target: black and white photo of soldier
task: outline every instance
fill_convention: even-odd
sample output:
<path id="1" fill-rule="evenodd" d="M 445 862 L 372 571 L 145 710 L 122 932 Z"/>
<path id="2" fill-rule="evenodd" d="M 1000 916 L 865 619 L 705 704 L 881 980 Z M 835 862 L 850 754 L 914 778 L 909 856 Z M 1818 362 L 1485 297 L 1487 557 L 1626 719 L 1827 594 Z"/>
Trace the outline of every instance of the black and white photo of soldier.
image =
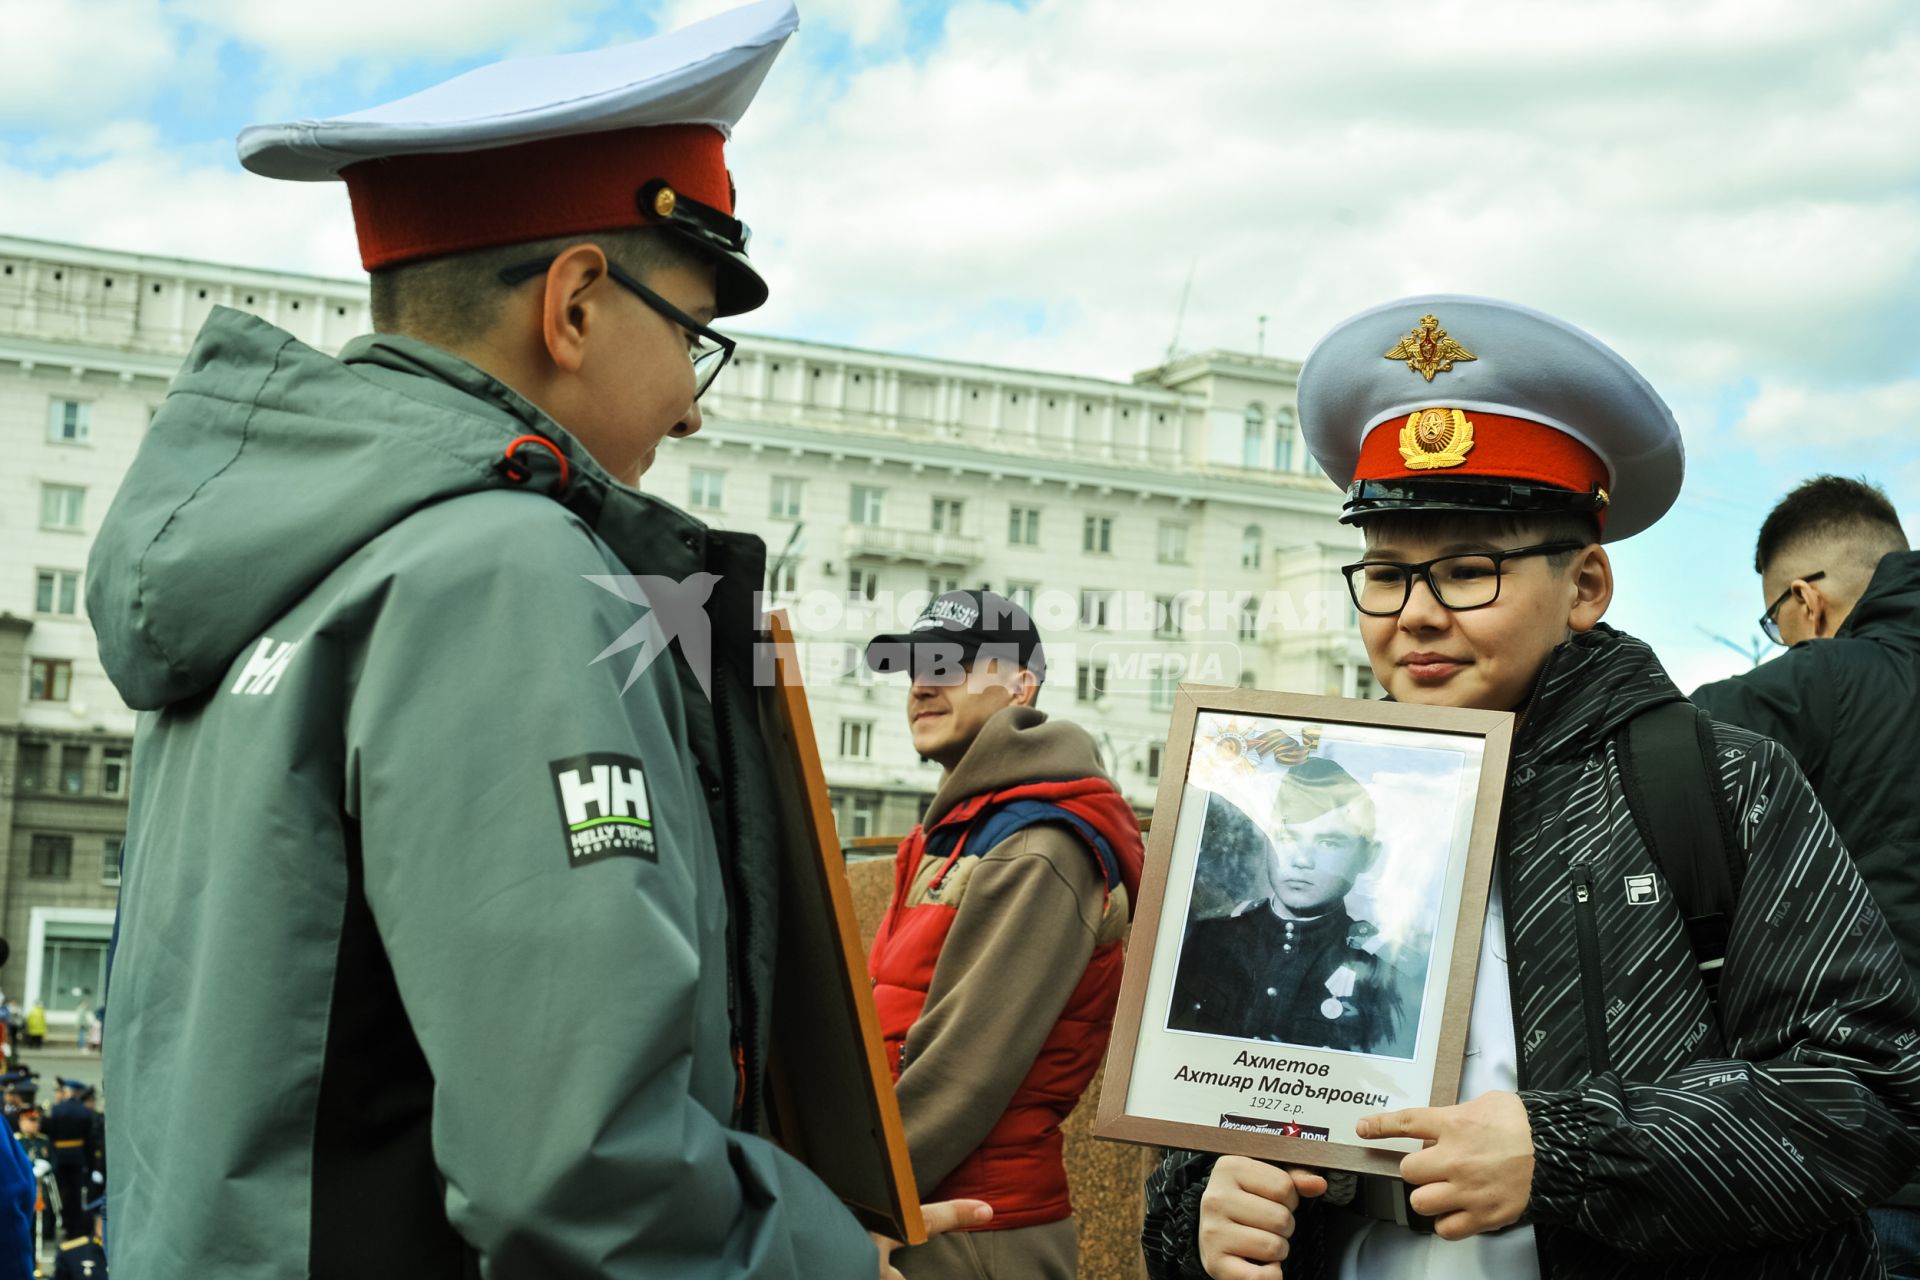
<path id="1" fill-rule="evenodd" d="M 1374 921 L 1350 914 L 1348 900 L 1358 879 L 1375 869 L 1382 855 L 1374 798 L 1345 768 L 1330 758 L 1316 755 L 1290 767 L 1280 781 L 1267 823 L 1260 823 L 1224 795 L 1205 791 L 1207 810 L 1200 843 L 1202 864 L 1214 873 L 1196 878 L 1196 897 L 1180 953 L 1166 1026 L 1172 1030 L 1407 1058 L 1413 1057 L 1421 974 L 1405 972 Z M 1220 911 L 1200 899 L 1203 883 L 1219 888 L 1222 868 L 1251 868 L 1251 886 L 1257 893 Z"/>

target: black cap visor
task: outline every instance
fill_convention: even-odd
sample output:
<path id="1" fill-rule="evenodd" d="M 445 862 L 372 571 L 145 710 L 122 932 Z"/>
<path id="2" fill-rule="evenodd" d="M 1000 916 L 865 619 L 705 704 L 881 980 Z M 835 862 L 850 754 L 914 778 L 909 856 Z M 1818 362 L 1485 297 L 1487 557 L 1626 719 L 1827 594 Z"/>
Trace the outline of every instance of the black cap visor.
<path id="1" fill-rule="evenodd" d="M 1531 482 L 1494 479 L 1358 481 L 1349 487 L 1340 522 L 1354 524 L 1383 512 L 1454 511 L 1511 514 L 1554 514 L 1569 513 L 1596 515 L 1606 509 L 1609 499 L 1603 490 L 1581 492 Z"/>

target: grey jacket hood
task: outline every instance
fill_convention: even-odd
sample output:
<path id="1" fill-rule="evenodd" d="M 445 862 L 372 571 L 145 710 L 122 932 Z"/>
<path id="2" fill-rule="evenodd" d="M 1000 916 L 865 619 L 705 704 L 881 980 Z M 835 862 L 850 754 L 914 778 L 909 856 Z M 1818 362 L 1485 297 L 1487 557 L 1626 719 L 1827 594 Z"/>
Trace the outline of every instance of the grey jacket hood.
<path id="1" fill-rule="evenodd" d="M 489 374 L 429 344 L 389 334 L 354 339 L 335 360 L 252 315 L 218 307 L 202 330 L 110 508 L 89 560 L 87 600 L 105 669 L 129 706 L 144 711 L 202 693 L 264 628 L 369 539 L 422 508 L 452 496 L 511 483 L 500 468 L 505 448 L 516 436 L 536 431 L 561 447 L 575 475 L 587 470 L 611 487 L 607 474 L 542 411 Z M 520 452 L 535 486 L 552 487 L 560 465 L 544 448 Z M 396 424 L 392 410 L 396 392 L 412 403 L 415 412 Z"/>

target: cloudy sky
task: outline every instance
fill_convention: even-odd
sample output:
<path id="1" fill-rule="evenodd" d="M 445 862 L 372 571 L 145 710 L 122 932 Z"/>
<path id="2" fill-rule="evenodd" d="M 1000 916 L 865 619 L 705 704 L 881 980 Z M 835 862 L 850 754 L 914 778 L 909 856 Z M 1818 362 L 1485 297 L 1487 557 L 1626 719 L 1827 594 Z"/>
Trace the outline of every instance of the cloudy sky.
<path id="1" fill-rule="evenodd" d="M 1759 606 L 1751 539 L 1770 504 L 1797 479 L 1825 469 L 1880 479 L 1920 535 L 1920 7 L 1907 0 L 1432 0 L 1416 5 L 1368 0 L 802 0 L 803 26 L 740 129 L 731 155 L 775 300 L 749 326 L 759 332 L 1122 378 L 1164 357 L 1189 275 L 1181 348 L 1254 348 L 1297 357 L 1343 315 L 1398 295 L 1436 289 L 1514 297 L 1598 332 L 1643 369 L 1677 409 L 1691 455 L 1687 492 L 1662 526 L 1621 546 L 1617 622 L 1654 640 L 1684 686 L 1747 665 L 1705 631 L 1750 643 Z M 358 273 L 344 194 L 336 185 L 271 184 L 237 168 L 231 139 L 243 124 L 356 110 L 499 57 L 627 41 L 725 6 L 712 0 L 0 0 L 11 55 L 0 83 L 0 232 L 339 275 Z"/>

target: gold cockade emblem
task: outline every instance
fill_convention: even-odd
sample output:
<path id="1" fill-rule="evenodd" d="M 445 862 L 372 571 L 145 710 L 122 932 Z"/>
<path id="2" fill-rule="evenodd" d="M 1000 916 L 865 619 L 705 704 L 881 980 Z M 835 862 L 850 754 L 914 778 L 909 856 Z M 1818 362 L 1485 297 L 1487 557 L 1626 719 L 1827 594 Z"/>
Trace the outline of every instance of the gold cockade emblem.
<path id="1" fill-rule="evenodd" d="M 1400 433 L 1399 449 L 1405 465 L 1410 470 L 1444 469 L 1462 465 L 1474 445 L 1474 429 L 1464 412 L 1457 408 L 1429 408 L 1411 413 Z"/>
<path id="2" fill-rule="evenodd" d="M 1429 314 L 1422 317 L 1418 326 L 1396 344 L 1383 358 L 1405 361 L 1408 369 L 1421 373 L 1429 383 L 1437 373 L 1451 370 L 1455 362 L 1473 361 L 1478 358 L 1441 328 L 1435 315 Z"/>

